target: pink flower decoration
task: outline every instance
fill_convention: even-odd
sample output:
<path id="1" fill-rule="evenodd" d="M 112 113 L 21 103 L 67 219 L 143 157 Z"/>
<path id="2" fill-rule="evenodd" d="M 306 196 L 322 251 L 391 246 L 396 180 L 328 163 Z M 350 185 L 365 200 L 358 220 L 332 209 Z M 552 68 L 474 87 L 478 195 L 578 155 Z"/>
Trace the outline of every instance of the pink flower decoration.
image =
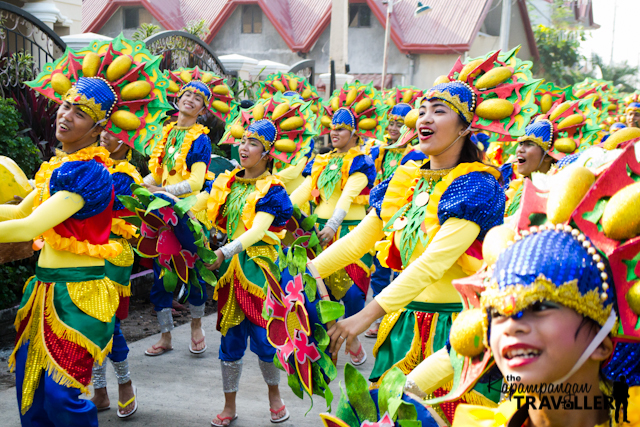
<path id="1" fill-rule="evenodd" d="M 166 206 L 159 209 L 158 208 L 158 212 L 162 215 L 162 220 L 167 224 L 175 226 L 178 224 L 178 219 L 177 215 L 174 210 L 171 206 Z"/>

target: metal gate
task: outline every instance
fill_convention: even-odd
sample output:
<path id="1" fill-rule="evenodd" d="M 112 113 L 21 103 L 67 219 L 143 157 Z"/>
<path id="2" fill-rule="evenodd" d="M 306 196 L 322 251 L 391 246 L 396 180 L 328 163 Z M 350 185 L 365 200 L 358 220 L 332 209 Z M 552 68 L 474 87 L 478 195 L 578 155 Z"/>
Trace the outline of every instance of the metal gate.
<path id="1" fill-rule="evenodd" d="M 23 81 L 34 78 L 47 62 L 51 62 L 63 55 L 66 48 L 66 43 L 45 24 L 33 15 L 15 6 L 4 2 L 0 2 L 0 91 L 4 97 L 18 90 L 24 89 Z"/>
<path id="2" fill-rule="evenodd" d="M 291 67 L 287 72 L 298 75 L 307 79 L 308 82 L 312 85 L 314 85 L 315 65 L 315 60 L 307 59 L 308 60 L 303 60 L 291 66 Z"/>

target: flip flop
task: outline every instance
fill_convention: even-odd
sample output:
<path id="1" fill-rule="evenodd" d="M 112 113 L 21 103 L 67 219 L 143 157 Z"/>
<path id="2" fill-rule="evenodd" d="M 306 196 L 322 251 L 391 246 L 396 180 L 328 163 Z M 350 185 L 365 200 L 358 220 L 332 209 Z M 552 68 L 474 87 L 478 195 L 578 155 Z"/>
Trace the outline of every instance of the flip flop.
<path id="1" fill-rule="evenodd" d="M 145 355 L 153 357 L 162 355 L 163 354 L 169 351 L 173 350 L 173 347 L 167 347 L 155 345 L 153 345 L 151 349 L 156 350 L 160 349 L 163 351 L 156 353 L 152 353 L 147 350 L 145 350 Z"/>
<path id="2" fill-rule="evenodd" d="M 362 344 L 361 342 L 357 353 L 355 353 L 350 350 L 349 351 L 351 358 L 351 363 L 355 366 L 359 366 L 365 363 L 367 359 L 367 355 L 365 350 L 363 349 Z M 365 354 L 360 362 L 355 362 L 352 357 L 358 357 L 361 353 Z"/>
<path id="3" fill-rule="evenodd" d="M 200 350 L 194 350 L 190 343 L 189 347 L 189 351 L 193 354 L 201 354 L 205 352 L 207 348 L 207 346 L 205 343 L 205 347 Z M 192 338 L 191 340 L 193 345 L 195 346 L 205 341 L 205 332 L 203 328 L 201 328 L 202 333 L 204 337 L 200 340 L 196 341 Z"/>
<path id="4" fill-rule="evenodd" d="M 283 406 L 277 410 L 274 410 L 270 408 L 269 409 L 272 414 L 276 414 L 280 412 L 284 409 L 285 411 L 285 415 L 284 415 L 280 418 L 274 420 L 271 416 L 270 419 L 271 423 L 281 423 L 288 420 L 290 417 L 289 411 L 285 408 L 284 400 L 281 399 L 283 404 Z"/>
<path id="5" fill-rule="evenodd" d="M 101 412 L 105 411 L 110 410 L 110 406 L 105 406 L 107 407 L 95 407 L 97 408 L 97 412 Z"/>
<path id="6" fill-rule="evenodd" d="M 137 394 L 137 390 L 136 386 L 132 386 L 134 395 L 130 400 L 123 404 L 119 401 L 118 402 L 118 407 L 117 416 L 120 418 L 126 418 L 131 416 L 137 411 L 138 407 Z M 124 408 L 130 405 L 133 401 L 134 407 L 132 411 L 126 414 L 121 414 L 120 409 L 120 408 Z"/>
<path id="7" fill-rule="evenodd" d="M 365 337 L 370 338 L 377 338 L 378 332 L 378 328 L 371 328 L 365 332 L 364 335 Z"/>
<path id="8" fill-rule="evenodd" d="M 225 425 L 226 424 L 221 424 L 225 421 L 229 420 L 229 424 L 227 424 L 227 426 L 231 425 L 231 423 L 237 419 L 238 415 L 236 414 L 232 417 L 222 417 L 219 413 L 216 417 L 218 422 L 220 423 L 215 423 L 213 422 L 217 420 L 211 420 L 211 425 L 215 427 L 224 427 Z"/>

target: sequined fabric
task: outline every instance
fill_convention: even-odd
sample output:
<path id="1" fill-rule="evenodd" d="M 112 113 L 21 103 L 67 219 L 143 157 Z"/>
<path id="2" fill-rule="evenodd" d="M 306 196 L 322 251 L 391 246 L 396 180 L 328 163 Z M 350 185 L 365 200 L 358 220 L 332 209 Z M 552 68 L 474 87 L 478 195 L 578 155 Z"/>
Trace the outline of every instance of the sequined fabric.
<path id="1" fill-rule="evenodd" d="M 123 360 L 125 361 L 117 362 L 111 362 L 114 368 L 114 372 L 117 379 L 119 385 L 127 383 L 131 380 L 128 359 Z"/>
<path id="2" fill-rule="evenodd" d="M 259 364 L 265 383 L 270 386 L 277 386 L 280 382 L 280 372 L 273 362 L 265 362 L 259 359 Z"/>
<path id="3" fill-rule="evenodd" d="M 193 142 L 191 147 L 187 155 L 185 160 L 187 168 L 191 168 L 195 163 L 201 162 L 209 165 L 211 161 L 211 141 L 207 134 L 200 134 Z"/>
<path id="4" fill-rule="evenodd" d="M 389 177 L 389 178 L 383 181 L 372 189 L 369 196 L 370 206 L 374 208 L 379 218 L 381 213 L 382 204 L 390 181 L 393 177 Z"/>
<path id="5" fill-rule="evenodd" d="M 172 314 L 171 308 L 166 308 L 157 312 L 157 317 L 158 323 L 160 327 L 160 332 L 163 333 L 169 332 L 174 329 L 173 319 Z"/>
<path id="6" fill-rule="evenodd" d="M 96 363 L 93 368 L 93 385 L 94 389 L 102 389 L 107 387 L 107 383 L 106 374 L 107 365 L 106 361 L 101 364 Z"/>
<path id="7" fill-rule="evenodd" d="M 274 227 L 283 227 L 291 217 L 293 213 L 293 207 L 290 199 L 284 187 L 277 185 L 279 186 L 271 186 L 266 195 L 259 200 L 256 204 L 255 212 L 265 212 L 274 216 L 274 220 L 271 226 Z"/>
<path id="8" fill-rule="evenodd" d="M 121 195 L 131 195 L 130 185 L 135 182 L 133 178 L 127 174 L 120 172 L 116 172 L 111 175 L 113 181 L 114 189 L 116 196 Z M 117 211 L 121 210 L 125 208 L 121 201 L 116 197 L 114 201 L 113 207 L 113 211 Z"/>
<path id="9" fill-rule="evenodd" d="M 482 240 L 488 231 L 495 226 L 502 224 L 504 215 L 506 198 L 503 189 L 495 178 L 488 173 L 472 172 L 454 180 L 444 192 L 438 206 L 438 219 L 440 224 L 444 224 L 447 219 L 453 217 L 470 221 L 479 225 L 481 230 L 478 238 Z"/>
<path id="10" fill-rule="evenodd" d="M 190 304 L 190 312 L 192 319 L 202 318 L 204 315 L 205 308 L 205 304 L 199 305 L 199 306 L 192 304 Z"/>
<path id="11" fill-rule="evenodd" d="M 73 161 L 65 163 L 52 172 L 50 183 L 50 192 L 51 196 L 60 191 L 67 191 L 78 194 L 83 198 L 85 204 L 81 209 L 72 216 L 72 218 L 79 219 L 85 219 L 96 215 L 102 212 L 108 207 L 111 202 L 113 193 L 113 183 L 110 173 L 104 165 L 94 160 L 87 161 Z"/>
<path id="12" fill-rule="evenodd" d="M 79 282 L 67 282 L 67 288 L 71 299 L 77 307 L 87 314 L 103 322 L 110 322 L 115 314 L 119 303 L 119 295 L 112 281 L 105 277 L 104 279 Z"/>
<path id="13" fill-rule="evenodd" d="M 518 142 L 530 141 L 537 145 L 545 151 L 549 150 L 553 142 L 552 140 L 553 126 L 551 122 L 547 119 L 535 122 L 529 125 L 525 129 L 525 134 L 517 139 Z"/>
<path id="14" fill-rule="evenodd" d="M 221 360 L 221 366 L 223 386 L 223 393 L 233 393 L 238 391 L 240 378 L 242 372 L 243 362 L 242 360 L 232 361 L 225 361 Z"/>
<path id="15" fill-rule="evenodd" d="M 110 239 L 119 242 L 123 249 L 121 253 L 115 257 L 108 258 L 107 260 L 116 266 L 121 267 L 129 267 L 133 265 L 134 259 L 134 252 L 132 247 L 126 239 L 120 238 L 116 238 L 114 239 Z"/>

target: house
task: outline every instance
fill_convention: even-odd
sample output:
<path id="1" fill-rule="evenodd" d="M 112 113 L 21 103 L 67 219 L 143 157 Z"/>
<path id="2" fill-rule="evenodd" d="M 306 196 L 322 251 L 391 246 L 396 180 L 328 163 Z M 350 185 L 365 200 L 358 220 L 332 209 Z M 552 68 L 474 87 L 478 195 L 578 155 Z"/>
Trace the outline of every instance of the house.
<path id="1" fill-rule="evenodd" d="M 316 74 L 327 73 L 330 67 L 329 46 L 332 0 L 165 0 L 161 1 L 139 0 L 83 0 L 82 31 L 98 33 L 113 37 L 122 31 L 128 36 L 143 22 L 153 23 L 165 30 L 178 30 L 191 21 L 204 19 L 210 31 L 205 40 L 217 55 L 238 54 L 261 60 L 267 59 L 286 64 L 293 64 L 304 58 L 316 60 Z M 414 18 L 415 0 L 396 1 L 390 18 L 391 38 L 387 72 L 389 76 L 386 85 L 414 85 L 425 88 L 430 87 L 436 77 L 449 71 L 459 55 L 474 57 L 499 47 L 502 0 L 427 0 L 433 11 Z M 381 0 L 349 0 L 348 57 L 349 73 L 354 74 L 362 81 L 373 81 L 378 87 L 382 69 L 386 15 L 386 7 Z M 516 0 L 512 7 L 509 46 L 523 45 L 519 55 L 524 59 L 536 59 L 538 54 L 531 27 L 526 0 Z"/>
<path id="2" fill-rule="evenodd" d="M 8 3 L 21 8 L 33 15 L 52 29 L 57 35 L 62 36 L 81 32 L 81 25 L 83 0 L 28 0 L 24 1 L 18 0 L 2 0 Z"/>

